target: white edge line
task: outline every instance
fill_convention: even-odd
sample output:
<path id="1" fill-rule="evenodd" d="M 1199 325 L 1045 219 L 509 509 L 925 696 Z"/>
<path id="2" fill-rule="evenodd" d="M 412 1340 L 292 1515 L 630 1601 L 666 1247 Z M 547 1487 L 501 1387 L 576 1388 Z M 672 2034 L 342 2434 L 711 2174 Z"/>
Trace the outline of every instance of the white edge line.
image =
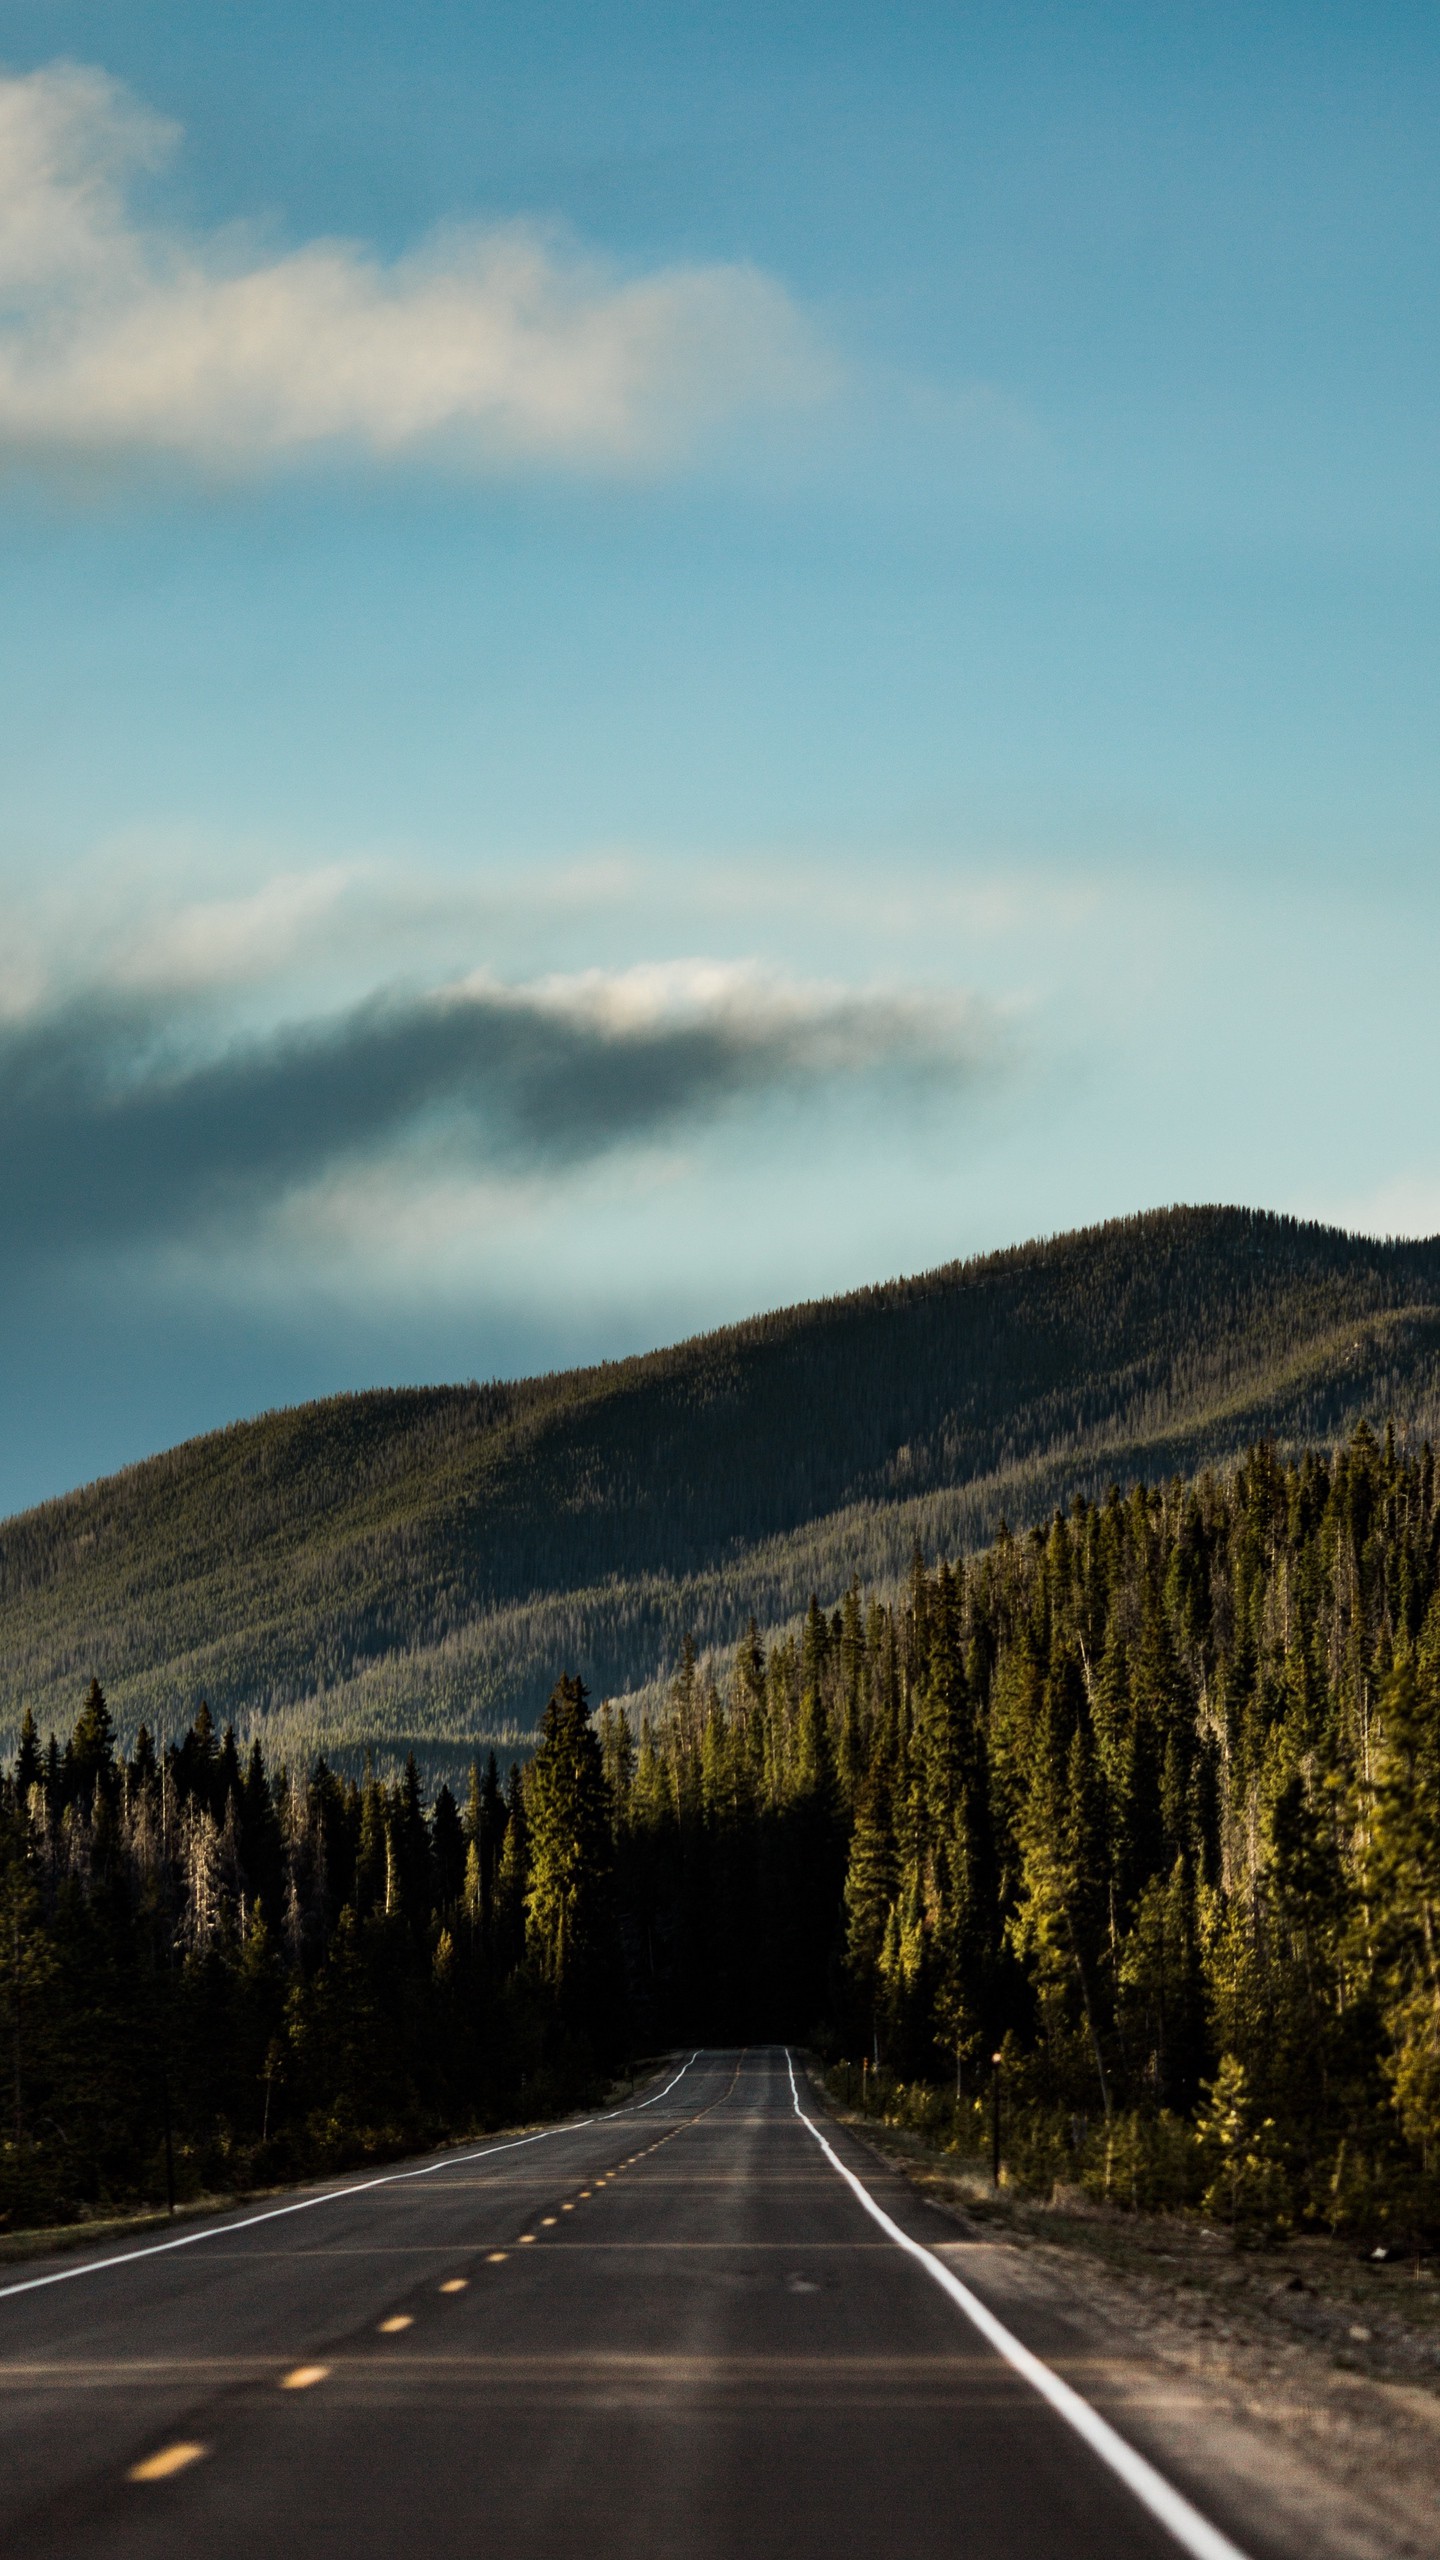
<path id="1" fill-rule="evenodd" d="M 666 2087 L 645 2100 L 637 2103 L 633 2108 L 613 2111 L 616 2113 L 638 2112 L 659 2102 L 677 2083 L 699 2058 L 700 2049 L 696 2049 L 682 2069 Z"/>
<path id="2" fill-rule="evenodd" d="M 656 2103 L 673 2089 L 698 2058 L 698 2048 L 666 2087 L 635 2107 L 627 2105 L 595 2117 L 582 2119 L 463 2153 L 454 2153 L 420 2167 L 389 2172 L 257 2213 L 94 2261 L 68 2266 L 16 2283 L 0 2286 L 0 2300 L 125 2266 L 138 2261 L 251 2229 L 259 2225 L 393 2184 L 418 2179 L 605 2122 Z"/>
<path id="3" fill-rule="evenodd" d="M 909 2237 L 877 2203 L 859 2178 L 847 2167 L 800 2104 L 793 2061 L 787 2047 L 786 2054 L 795 2113 L 840 2176 L 891 2241 L 924 2269 L 1008 2364 L 1033 2387 L 1194 2560 L 1246 2560 L 1246 2555 L 1213 2525 L 1101 2416 L 1088 2402 L 1028 2348 L 996 2316 L 932 2251 Z"/>

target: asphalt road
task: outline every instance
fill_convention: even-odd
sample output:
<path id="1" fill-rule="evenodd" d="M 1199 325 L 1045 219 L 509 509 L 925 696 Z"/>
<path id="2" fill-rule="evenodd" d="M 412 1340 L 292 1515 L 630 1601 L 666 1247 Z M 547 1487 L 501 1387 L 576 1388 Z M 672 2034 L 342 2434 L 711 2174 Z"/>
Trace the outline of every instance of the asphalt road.
<path id="1" fill-rule="evenodd" d="M 377 2560 L 607 2560 L 819 2560 L 1159 2560 L 1185 2547 L 1205 2560 L 1204 2523 L 1166 2527 L 1096 2450 L 933 2279 L 929 2246 L 955 2232 L 823 2119 L 831 2155 L 799 2119 L 783 2052 L 699 2054 L 668 2091 L 610 2116 L 332 2192 L 329 2200 L 207 2226 L 216 2236 L 0 2270 L 0 2550 L 30 2559 Z M 1213 2519 L 1259 2558 L 1270 2548 L 1223 2514 Z M 879 2222 L 841 2172 L 847 2166 L 890 2223 Z"/>

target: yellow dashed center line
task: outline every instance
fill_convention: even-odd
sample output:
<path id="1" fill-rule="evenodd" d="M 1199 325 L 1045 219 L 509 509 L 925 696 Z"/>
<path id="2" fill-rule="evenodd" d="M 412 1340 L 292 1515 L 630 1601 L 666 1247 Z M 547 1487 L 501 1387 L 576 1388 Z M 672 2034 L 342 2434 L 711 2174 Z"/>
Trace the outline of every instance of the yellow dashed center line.
<path id="1" fill-rule="evenodd" d="M 161 2449 L 132 2466 L 127 2476 L 132 2482 L 145 2483 L 160 2481 L 171 2477 L 205 2456 L 207 2448 L 196 2442 L 178 2442 Z"/>
<path id="2" fill-rule="evenodd" d="M 209 2447 L 194 2441 L 180 2441 L 161 2448 L 132 2465 L 126 2477 L 136 2483 L 158 2482 L 171 2478 L 207 2456 Z M 308 2389 L 328 2379 L 331 2367 L 318 2363 L 295 2366 L 280 2378 L 279 2388 L 296 2391 Z M 624 2170 L 648 2156 L 674 2135 L 670 2135 L 619 2162 L 611 2171 L 595 2179 L 592 2187 L 580 2190 L 578 2200 L 589 2200 Z M 413 2314 L 397 2313 L 377 2323 L 379 2335 L 399 2335 L 414 2325 Z M 455 2277 L 442 2281 L 438 2289 L 443 2294 L 459 2294 L 468 2288 L 469 2278 Z M 505 2264 L 509 2253 L 502 2249 L 488 2253 L 486 2264 Z M 518 2245 L 534 2245 L 535 2232 L 521 2234 Z M 558 2216 L 543 2216 L 541 2228 L 554 2228 Z M 562 2213 L 573 2212 L 575 2203 L 566 2200 L 559 2208 Z"/>

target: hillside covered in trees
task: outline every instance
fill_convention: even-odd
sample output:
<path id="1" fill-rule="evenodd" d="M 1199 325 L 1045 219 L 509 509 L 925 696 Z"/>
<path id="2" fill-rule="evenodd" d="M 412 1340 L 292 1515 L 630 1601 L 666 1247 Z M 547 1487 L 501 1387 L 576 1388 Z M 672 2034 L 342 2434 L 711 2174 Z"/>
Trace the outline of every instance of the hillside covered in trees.
<path id="1" fill-rule="evenodd" d="M 963 2145 L 983 2141 L 994 2053 L 1002 2054 L 1006 2161 L 1033 2186 L 1077 2181 L 1121 2203 L 1193 2203 L 1258 2239 L 1307 2222 L 1381 2241 L 1440 2233 L 1440 1486 L 1430 1446 L 1407 1455 L 1363 1426 L 1337 1451 L 1282 1463 L 1268 1446 L 1196 1484 L 1112 1490 L 959 1563 L 913 1561 L 904 1595 L 890 1604 L 850 1586 L 769 1647 L 747 1629 L 722 1684 L 702 1682 L 687 1651 L 661 1714 L 639 1727 L 562 1678 L 528 1766 L 476 1765 L 463 1811 L 446 1789 L 427 1807 L 412 1767 L 395 1785 L 268 1769 L 201 1715 L 181 1743 L 118 1755 L 104 1697 L 93 1691 L 65 1748 L 28 1725 L 0 1797 L 0 1980 L 9 2067 L 0 2210 L 27 2219 L 164 2191 L 167 2147 L 178 2187 L 270 2177 L 562 2102 L 633 2053 L 680 2039 L 806 2038 L 850 2070 L 862 2063 Z"/>
<path id="2" fill-rule="evenodd" d="M 180 1732 L 200 1702 L 291 1762 L 321 1750 L 354 1775 L 368 1745 L 392 1771 L 413 1747 L 427 1770 L 460 1773 L 477 1740 L 530 1737 L 559 1662 L 601 1694 L 642 1688 L 673 1670 L 687 1632 L 705 1649 L 730 1646 L 749 1619 L 778 1630 L 802 1613 L 811 1589 L 900 1588 L 914 1544 L 955 1555 L 1117 1480 L 1186 1478 L 1266 1436 L 1283 1452 L 1342 1436 L 1361 1416 L 1390 1413 L 1416 1438 L 1440 1424 L 1440 1242 L 1383 1244 L 1254 1212 L 1196 1209 L 1151 1214 L 764 1318 L 642 1358 L 528 1382 L 367 1394 L 271 1414 L 182 1447 L 0 1526 L 0 1748 L 14 1749 L 24 1708 L 64 1727 L 92 1675 L 102 1678 L 120 1731 Z"/>

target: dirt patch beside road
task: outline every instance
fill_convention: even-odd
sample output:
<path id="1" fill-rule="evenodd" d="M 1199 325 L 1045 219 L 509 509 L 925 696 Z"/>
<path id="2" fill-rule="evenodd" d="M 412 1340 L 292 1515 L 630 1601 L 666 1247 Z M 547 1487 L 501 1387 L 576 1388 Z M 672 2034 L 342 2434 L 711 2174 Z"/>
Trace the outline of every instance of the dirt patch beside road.
<path id="1" fill-rule="evenodd" d="M 839 2119 L 958 2225 L 954 2242 L 936 2241 L 961 2276 L 1241 2542 L 1257 2550 L 1303 2549 L 1319 2560 L 1433 2560 L 1440 2549 L 1440 2280 L 1430 2266 L 1366 2261 L 1337 2242 L 1307 2237 L 1264 2251 L 1235 2251 L 1228 2237 L 1186 2217 L 1132 2215 L 1070 2199 L 1048 2207 L 991 2189 L 988 2178 L 904 2133 L 844 2114 Z"/>

